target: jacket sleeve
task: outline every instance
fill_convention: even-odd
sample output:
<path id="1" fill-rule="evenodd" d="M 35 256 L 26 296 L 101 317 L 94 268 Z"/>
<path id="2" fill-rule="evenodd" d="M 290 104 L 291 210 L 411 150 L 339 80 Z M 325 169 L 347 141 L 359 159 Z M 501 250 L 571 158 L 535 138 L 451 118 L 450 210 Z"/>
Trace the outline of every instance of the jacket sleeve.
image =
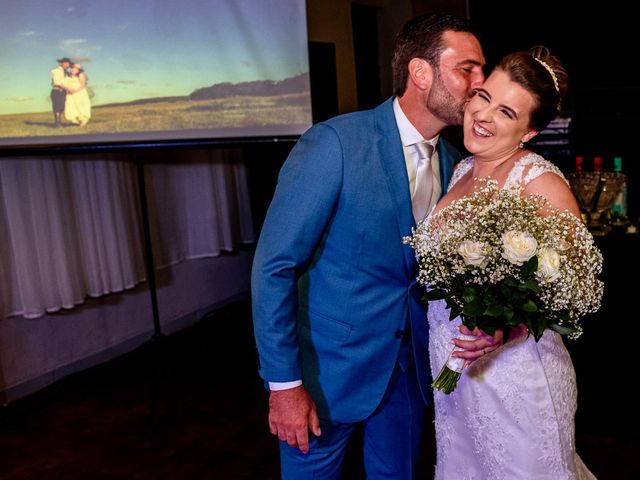
<path id="1" fill-rule="evenodd" d="M 260 374 L 265 381 L 284 382 L 303 378 L 298 359 L 297 326 L 297 280 L 309 264 L 334 212 L 341 191 L 343 168 L 343 151 L 337 134 L 332 127 L 319 123 L 304 134 L 293 149 L 280 172 L 274 196 L 266 216 L 254 257 L 251 282 L 254 329 L 260 362 Z"/>

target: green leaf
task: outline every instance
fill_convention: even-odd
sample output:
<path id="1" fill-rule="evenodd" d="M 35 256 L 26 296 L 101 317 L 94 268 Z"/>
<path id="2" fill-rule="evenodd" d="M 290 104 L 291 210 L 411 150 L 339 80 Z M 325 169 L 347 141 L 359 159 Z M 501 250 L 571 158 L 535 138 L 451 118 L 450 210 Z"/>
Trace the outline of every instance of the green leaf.
<path id="1" fill-rule="evenodd" d="M 496 328 L 495 325 L 488 323 L 484 324 L 478 326 L 486 333 L 490 335 L 494 335 L 495 333 Z"/>
<path id="2" fill-rule="evenodd" d="M 568 335 L 575 332 L 576 328 L 572 326 L 570 326 L 560 325 L 556 323 L 551 323 L 550 328 L 562 335 Z"/>
<path id="3" fill-rule="evenodd" d="M 505 277 L 504 281 L 503 279 L 503 284 L 509 287 L 517 287 L 519 284 L 519 282 L 514 278 L 510 276 L 509 277 Z"/>
<path id="4" fill-rule="evenodd" d="M 477 293 L 475 289 L 471 287 L 465 287 L 462 293 L 462 297 L 464 301 L 468 303 L 474 301 L 477 295 Z"/>
<path id="5" fill-rule="evenodd" d="M 512 287 L 511 287 L 504 282 L 500 284 L 500 291 L 503 297 L 507 298 L 508 299 L 513 297 L 513 293 Z"/>
<path id="6" fill-rule="evenodd" d="M 482 314 L 488 316 L 493 317 L 498 317 L 502 315 L 504 310 L 502 306 L 498 303 L 493 303 L 488 306 Z"/>
<path id="7" fill-rule="evenodd" d="M 482 300 L 476 299 L 466 304 L 461 312 L 466 315 L 475 317 L 479 316 L 483 313 L 485 309 L 485 305 Z"/>
<path id="8" fill-rule="evenodd" d="M 526 284 L 527 288 L 537 294 L 541 291 L 541 289 L 536 279 L 527 279 Z"/>
<path id="9" fill-rule="evenodd" d="M 461 314 L 462 323 L 470 330 L 473 330 L 477 325 L 475 318 L 467 316 L 463 314 Z"/>
<path id="10" fill-rule="evenodd" d="M 508 324 L 511 326 L 515 326 L 523 322 L 527 324 L 527 326 L 531 326 L 524 320 L 526 320 L 519 312 L 515 311 L 514 310 L 514 314 L 512 318 L 509 322 Z"/>
<path id="11" fill-rule="evenodd" d="M 503 311 L 503 318 L 508 322 L 513 319 L 514 314 L 514 310 L 509 306 L 504 306 Z"/>
<path id="12" fill-rule="evenodd" d="M 534 332 L 534 338 L 537 343 L 542 336 L 546 328 L 545 321 L 541 321 L 535 325 Z"/>
<path id="13" fill-rule="evenodd" d="M 522 274 L 525 278 L 530 276 L 537 270 L 538 264 L 538 259 L 536 255 L 535 255 L 525 263 L 524 264 L 521 268 L 521 270 Z"/>
<path id="14" fill-rule="evenodd" d="M 426 293 L 422 298 L 423 300 L 430 301 L 439 300 L 445 298 L 445 297 L 447 293 L 445 290 L 441 289 L 434 289 L 427 292 Z"/>
<path id="15" fill-rule="evenodd" d="M 509 327 L 515 327 L 521 323 L 522 323 L 519 318 L 514 316 L 507 320 L 505 320 L 505 325 Z"/>
<path id="16" fill-rule="evenodd" d="M 538 308 L 534 301 L 530 299 L 528 299 L 525 303 L 520 306 L 521 309 L 527 312 L 534 312 L 538 310 Z"/>

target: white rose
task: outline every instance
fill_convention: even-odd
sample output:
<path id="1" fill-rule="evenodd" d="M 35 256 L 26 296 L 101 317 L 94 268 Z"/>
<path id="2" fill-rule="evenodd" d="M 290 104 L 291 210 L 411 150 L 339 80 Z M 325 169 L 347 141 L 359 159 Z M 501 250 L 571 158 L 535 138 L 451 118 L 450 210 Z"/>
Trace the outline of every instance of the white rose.
<path id="1" fill-rule="evenodd" d="M 486 257 L 485 253 L 486 249 L 484 243 L 468 240 L 464 240 L 459 246 L 457 251 L 463 258 L 466 264 L 469 265 L 479 266 L 483 269 L 486 264 Z"/>
<path id="2" fill-rule="evenodd" d="M 555 281 L 560 275 L 560 263 L 561 261 L 560 256 L 554 249 L 547 247 L 542 247 L 538 253 L 538 269 L 536 273 L 550 281 Z"/>
<path id="3" fill-rule="evenodd" d="M 526 232 L 509 231 L 502 234 L 503 248 L 502 257 L 514 264 L 521 265 L 534 256 L 537 248 L 537 242 L 533 236 Z"/>

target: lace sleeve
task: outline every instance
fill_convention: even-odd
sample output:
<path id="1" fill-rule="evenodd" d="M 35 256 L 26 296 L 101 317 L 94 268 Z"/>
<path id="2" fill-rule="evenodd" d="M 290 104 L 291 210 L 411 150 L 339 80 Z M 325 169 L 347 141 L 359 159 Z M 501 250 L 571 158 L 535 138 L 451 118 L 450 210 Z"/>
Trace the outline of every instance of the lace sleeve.
<path id="1" fill-rule="evenodd" d="M 471 168 L 473 164 L 473 156 L 471 156 L 463 159 L 457 164 L 452 175 L 452 177 L 446 190 L 449 191 L 457 181 L 465 175 Z"/>
<path id="2" fill-rule="evenodd" d="M 503 188 L 520 192 L 531 182 L 543 174 L 548 173 L 553 173 L 561 177 L 569 186 L 568 182 L 559 168 L 539 155 L 534 153 L 529 153 L 518 160 L 509 173 Z"/>

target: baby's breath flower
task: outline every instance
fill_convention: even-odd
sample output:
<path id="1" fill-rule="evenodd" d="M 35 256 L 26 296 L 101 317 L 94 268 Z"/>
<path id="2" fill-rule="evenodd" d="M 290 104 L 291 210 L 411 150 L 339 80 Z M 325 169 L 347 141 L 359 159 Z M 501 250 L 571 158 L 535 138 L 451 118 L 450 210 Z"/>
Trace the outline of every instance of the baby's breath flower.
<path id="1" fill-rule="evenodd" d="M 470 329 L 478 325 L 481 329 L 509 328 L 524 322 L 537 341 L 547 327 L 573 338 L 579 337 L 583 331 L 579 321 L 584 315 L 599 309 L 604 286 L 597 277 L 602 267 L 602 256 L 594 244 L 592 236 L 578 218 L 568 212 L 555 209 L 542 196 L 534 195 L 524 197 L 498 188 L 496 180 L 486 179 L 483 187 L 471 196 L 459 199 L 422 221 L 404 241 L 414 248 L 419 267 L 418 282 L 429 288 L 432 298 L 445 298 L 447 304 Z M 434 381 L 434 386 L 449 394 L 454 389 L 461 372 L 456 368 L 445 365 Z"/>

